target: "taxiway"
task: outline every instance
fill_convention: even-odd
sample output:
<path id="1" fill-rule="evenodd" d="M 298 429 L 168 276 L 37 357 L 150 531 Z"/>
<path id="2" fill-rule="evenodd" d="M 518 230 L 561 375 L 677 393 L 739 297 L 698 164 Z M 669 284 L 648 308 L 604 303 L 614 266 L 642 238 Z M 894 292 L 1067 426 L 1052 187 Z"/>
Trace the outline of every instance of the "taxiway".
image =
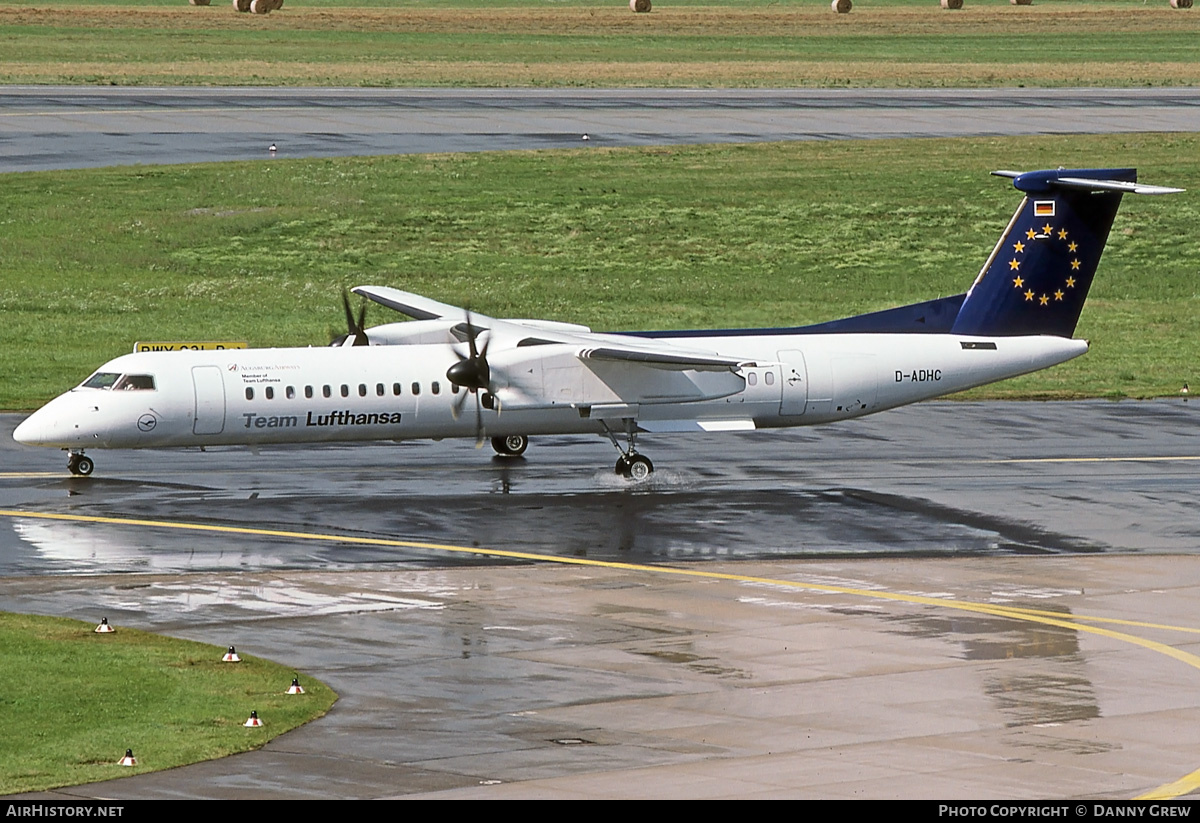
<path id="1" fill-rule="evenodd" d="M 1200 90 L 1185 88 L 1140 89 L 628 90 L 505 89 L 501 90 L 8 87 L 0 90 L 0 172 L 140 164 L 183 163 L 267 158 L 270 144 L 278 145 L 278 158 L 546 148 L 944 136 L 1012 136 L 1041 134 L 1200 131 Z"/>
<path id="2" fill-rule="evenodd" d="M 610 444 L 598 438 L 536 439 L 524 460 L 502 461 L 462 443 L 96 454 L 97 474 L 71 479 L 57 452 L 20 448 L 7 437 L 18 418 L 4 415 L 0 443 L 0 608 L 67 615 L 162 631 L 289 661 L 332 685 L 343 697 L 328 717 L 238 758 L 45 794 L 54 797 L 890 797 L 999 798 L 1179 796 L 1200 786 L 1200 748 L 1189 719 L 1200 714 L 1198 634 L 1191 605 L 1200 585 L 1197 525 L 1188 510 L 1199 489 L 1196 405 L 1182 400 L 1134 403 L 928 403 L 821 429 L 728 436 L 644 437 L 660 469 L 648 484 L 630 484 L 610 474 Z"/>

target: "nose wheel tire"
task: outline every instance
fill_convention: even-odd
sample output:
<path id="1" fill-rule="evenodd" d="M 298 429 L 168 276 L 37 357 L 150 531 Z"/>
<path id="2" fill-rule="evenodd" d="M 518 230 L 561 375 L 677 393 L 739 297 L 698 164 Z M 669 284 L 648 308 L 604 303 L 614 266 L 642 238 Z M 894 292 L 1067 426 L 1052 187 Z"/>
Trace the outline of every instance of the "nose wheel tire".
<path id="1" fill-rule="evenodd" d="M 91 474 L 94 468 L 94 462 L 89 458 L 81 454 L 72 454 L 68 460 L 68 469 L 73 475 L 80 476 L 87 476 Z"/>

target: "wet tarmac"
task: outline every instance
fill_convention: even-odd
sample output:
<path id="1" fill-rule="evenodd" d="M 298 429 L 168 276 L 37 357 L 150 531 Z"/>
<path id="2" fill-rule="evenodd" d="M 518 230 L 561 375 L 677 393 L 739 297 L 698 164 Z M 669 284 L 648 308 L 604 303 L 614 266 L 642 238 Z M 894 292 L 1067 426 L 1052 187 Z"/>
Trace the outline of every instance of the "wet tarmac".
<path id="1" fill-rule="evenodd" d="M 503 460 L 467 441 L 247 449 L 238 447 L 162 452 L 90 452 L 98 468 L 90 478 L 71 478 L 61 452 L 20 447 L 10 439 L 19 415 L 0 415 L 0 508 L 247 526 L 340 535 L 504 548 L 572 557 L 645 563 L 699 560 L 892 556 L 1030 555 L 1141 551 L 1187 553 L 1200 548 L 1200 521 L 1191 510 L 1200 490 L 1200 405 L 1180 400 L 1147 402 L 1019 403 L 928 403 L 827 427 L 744 434 L 641 436 L 639 446 L 659 467 L 648 483 L 632 484 L 611 471 L 615 450 L 604 438 L 535 438 L 525 459 Z M 409 568 L 480 560 L 406 548 L 264 539 L 230 541 L 225 535 L 169 534 L 139 526 L 90 524 L 18 518 L 0 524 L 0 575 L 95 572 L 190 572 L 219 570 Z"/>
<path id="2" fill-rule="evenodd" d="M 751 580 L 659 576 L 655 571 L 546 565 L 362 572 L 277 572 L 0 578 L 0 607 L 25 611 L 108 616 L 113 625 L 144 627 L 285 660 L 332 685 L 343 697 L 327 717 L 272 741 L 263 750 L 194 766 L 43 793 L 41 799 L 102 798 L 856 798 L 1033 799 L 1171 797 L 1195 791 L 1200 760 L 1200 675 L 1194 604 L 1200 592 L 1200 557 L 1093 555 L 1080 557 L 773 561 L 720 561 L 688 568 L 759 578 Z M 1142 622 L 1132 626 L 1090 622 L 1091 617 Z M 153 750 L 138 749 L 141 762 L 153 762 Z"/>
<path id="3" fill-rule="evenodd" d="M 8 438 L 17 416 L 0 420 L 0 608 L 110 621 L 226 645 L 288 662 L 326 681 L 343 695 L 331 715 L 245 756 L 48 794 L 59 797 L 1135 797 L 1200 770 L 1200 701 L 1195 598 L 1200 581 L 1200 522 L 1192 512 L 1200 450 L 1195 403 L 1167 402 L 928 403 L 820 429 L 753 434 L 643 437 L 638 443 L 660 469 L 646 484 L 632 484 L 611 474 L 612 446 L 599 438 L 539 438 L 522 461 L 503 462 L 462 442 L 134 453 L 97 451 L 93 477 L 68 478 L 59 452 L 19 447 Z M 253 535 L 168 529 L 145 520 L 289 534 Z M 122 518 L 124 523 L 49 520 L 39 515 Z M 492 550 L 543 554 L 543 560 L 496 558 Z M 398 545 L 404 541 L 442 544 L 453 551 Z M 579 560 L 637 566 L 566 566 Z"/>

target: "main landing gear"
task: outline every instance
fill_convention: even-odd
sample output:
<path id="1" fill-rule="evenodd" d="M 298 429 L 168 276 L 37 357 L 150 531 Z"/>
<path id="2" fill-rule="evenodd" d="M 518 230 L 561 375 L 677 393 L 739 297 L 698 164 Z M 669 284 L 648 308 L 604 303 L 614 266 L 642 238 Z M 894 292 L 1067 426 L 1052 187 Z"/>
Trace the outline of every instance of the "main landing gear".
<path id="1" fill-rule="evenodd" d="M 69 454 L 67 466 L 72 475 L 79 476 L 87 476 L 91 474 L 94 468 L 94 462 L 81 452 L 71 451 Z"/>
<path id="2" fill-rule="evenodd" d="M 638 453 L 635 448 L 637 431 L 635 420 L 625 417 L 624 422 L 628 444 L 627 448 L 621 448 L 616 436 L 605 421 L 600 421 L 608 437 L 622 455 L 616 460 L 615 470 L 618 475 L 637 481 L 645 480 L 654 470 L 652 461 L 644 455 Z"/>
<path id="3" fill-rule="evenodd" d="M 491 442 L 492 446 L 498 456 L 505 457 L 518 457 L 524 454 L 528 446 L 528 437 L 524 435 L 510 435 L 503 437 L 492 437 Z"/>

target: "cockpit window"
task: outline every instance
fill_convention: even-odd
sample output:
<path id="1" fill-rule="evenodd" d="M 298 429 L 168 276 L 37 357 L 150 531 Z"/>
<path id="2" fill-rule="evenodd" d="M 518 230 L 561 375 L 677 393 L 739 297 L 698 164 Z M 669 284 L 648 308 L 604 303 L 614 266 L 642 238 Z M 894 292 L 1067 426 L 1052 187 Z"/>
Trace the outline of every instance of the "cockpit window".
<path id="1" fill-rule="evenodd" d="M 155 384 L 153 376 L 149 375 L 138 375 L 128 374 L 121 377 L 112 387 L 114 391 L 155 390 Z"/>
<path id="2" fill-rule="evenodd" d="M 80 386 L 84 388 L 103 389 L 111 389 L 116 382 L 120 377 L 119 373 L 96 372 Z"/>

